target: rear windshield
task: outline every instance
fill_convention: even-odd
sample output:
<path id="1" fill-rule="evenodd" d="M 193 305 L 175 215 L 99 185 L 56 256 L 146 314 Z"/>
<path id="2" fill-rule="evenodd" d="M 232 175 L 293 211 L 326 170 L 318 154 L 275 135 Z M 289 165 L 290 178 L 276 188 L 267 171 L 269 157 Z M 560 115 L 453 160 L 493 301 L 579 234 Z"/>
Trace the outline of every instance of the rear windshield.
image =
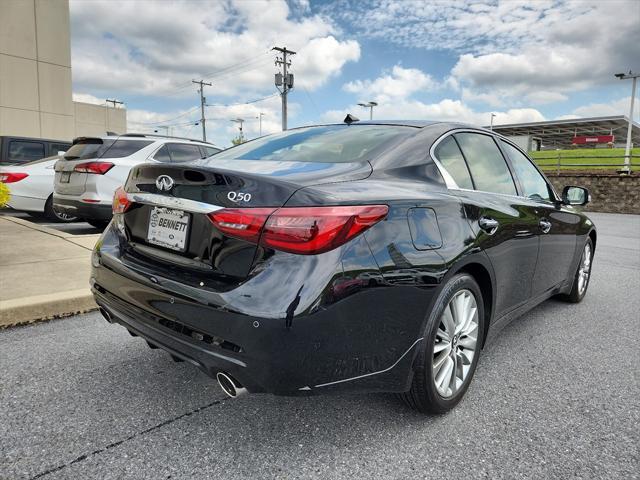
<path id="1" fill-rule="evenodd" d="M 152 141 L 130 140 L 124 140 L 120 139 L 116 140 L 108 139 L 104 140 L 98 139 L 86 139 L 80 141 L 69 148 L 63 157 L 68 160 L 88 159 L 105 157 L 108 158 L 122 158 L 133 154 L 154 142 Z"/>
<path id="2" fill-rule="evenodd" d="M 215 155 L 212 160 L 224 159 L 334 163 L 355 162 L 368 160 L 378 151 L 388 148 L 392 144 L 415 133 L 416 129 L 412 127 L 381 125 L 334 125 L 332 126 L 312 127 L 292 130 L 260 138 L 237 146 L 221 152 Z"/>

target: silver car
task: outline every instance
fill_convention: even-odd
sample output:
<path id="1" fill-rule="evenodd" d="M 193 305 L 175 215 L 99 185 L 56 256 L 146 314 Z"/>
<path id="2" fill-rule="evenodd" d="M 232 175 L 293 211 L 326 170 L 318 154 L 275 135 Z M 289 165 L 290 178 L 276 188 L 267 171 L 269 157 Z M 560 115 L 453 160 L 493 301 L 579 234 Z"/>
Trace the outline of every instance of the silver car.
<path id="1" fill-rule="evenodd" d="M 56 211 L 82 218 L 92 225 L 100 228 L 106 226 L 112 216 L 112 201 L 115 190 L 125 182 L 132 167 L 144 163 L 180 163 L 208 157 L 217 153 L 221 150 L 210 143 L 180 138 L 141 134 L 125 134 L 100 137 L 82 137 L 75 139 L 73 145 L 55 165 L 55 178 L 53 204 Z"/>

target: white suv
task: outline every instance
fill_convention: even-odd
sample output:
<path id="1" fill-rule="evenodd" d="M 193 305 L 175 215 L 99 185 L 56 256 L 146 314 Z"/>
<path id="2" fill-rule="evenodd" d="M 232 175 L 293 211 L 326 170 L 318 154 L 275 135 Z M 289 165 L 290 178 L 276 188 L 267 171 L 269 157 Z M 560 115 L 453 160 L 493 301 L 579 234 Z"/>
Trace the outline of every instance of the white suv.
<path id="1" fill-rule="evenodd" d="M 177 163 L 210 157 L 221 150 L 210 143 L 186 139 L 140 134 L 125 134 L 100 137 L 82 137 L 75 139 L 71 147 L 55 165 L 55 177 L 53 203 L 55 211 L 82 218 L 95 227 L 105 227 L 112 217 L 112 201 L 115 190 L 125 183 L 131 168 L 138 164 L 152 162 Z"/>

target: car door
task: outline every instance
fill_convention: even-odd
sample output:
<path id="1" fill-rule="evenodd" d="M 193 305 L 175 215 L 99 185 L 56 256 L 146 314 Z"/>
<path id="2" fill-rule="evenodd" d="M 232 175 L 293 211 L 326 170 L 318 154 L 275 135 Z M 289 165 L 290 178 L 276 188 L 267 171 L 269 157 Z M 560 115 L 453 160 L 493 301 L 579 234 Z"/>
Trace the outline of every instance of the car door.
<path id="1" fill-rule="evenodd" d="M 494 311 L 497 317 L 519 306 L 530 298 L 538 251 L 537 220 L 528 201 L 520 197 L 510 169 L 492 135 L 471 131 L 459 131 L 440 141 L 434 150 L 434 155 L 450 177 L 448 182 L 454 182 L 452 191 L 461 199 L 468 220 L 477 238 L 477 243 L 488 255 L 494 270 L 496 282 L 496 303 Z"/>
<path id="2" fill-rule="evenodd" d="M 500 144 L 508 159 L 519 182 L 522 195 L 528 199 L 538 218 L 538 233 L 540 238 L 538 260 L 532 286 L 532 296 L 541 295 L 555 287 L 569 276 L 576 250 L 577 230 L 580 218 L 572 209 L 563 207 L 558 200 L 553 189 L 542 174 L 527 156 L 511 143 L 501 139 Z"/>

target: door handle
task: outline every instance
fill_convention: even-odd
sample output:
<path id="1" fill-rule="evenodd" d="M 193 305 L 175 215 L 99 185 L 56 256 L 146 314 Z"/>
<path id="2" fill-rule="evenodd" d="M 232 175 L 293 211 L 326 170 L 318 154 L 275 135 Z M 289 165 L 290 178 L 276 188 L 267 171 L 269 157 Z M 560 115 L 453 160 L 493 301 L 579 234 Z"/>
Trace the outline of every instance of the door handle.
<path id="1" fill-rule="evenodd" d="M 481 229 L 485 231 L 489 235 L 493 235 L 497 230 L 499 226 L 499 222 L 494 219 L 486 217 L 481 217 L 478 222 Z"/>
<path id="2" fill-rule="evenodd" d="M 539 225 L 543 233 L 545 233 L 545 234 L 549 232 L 552 226 L 551 222 L 545 219 L 543 219 L 539 221 Z"/>

